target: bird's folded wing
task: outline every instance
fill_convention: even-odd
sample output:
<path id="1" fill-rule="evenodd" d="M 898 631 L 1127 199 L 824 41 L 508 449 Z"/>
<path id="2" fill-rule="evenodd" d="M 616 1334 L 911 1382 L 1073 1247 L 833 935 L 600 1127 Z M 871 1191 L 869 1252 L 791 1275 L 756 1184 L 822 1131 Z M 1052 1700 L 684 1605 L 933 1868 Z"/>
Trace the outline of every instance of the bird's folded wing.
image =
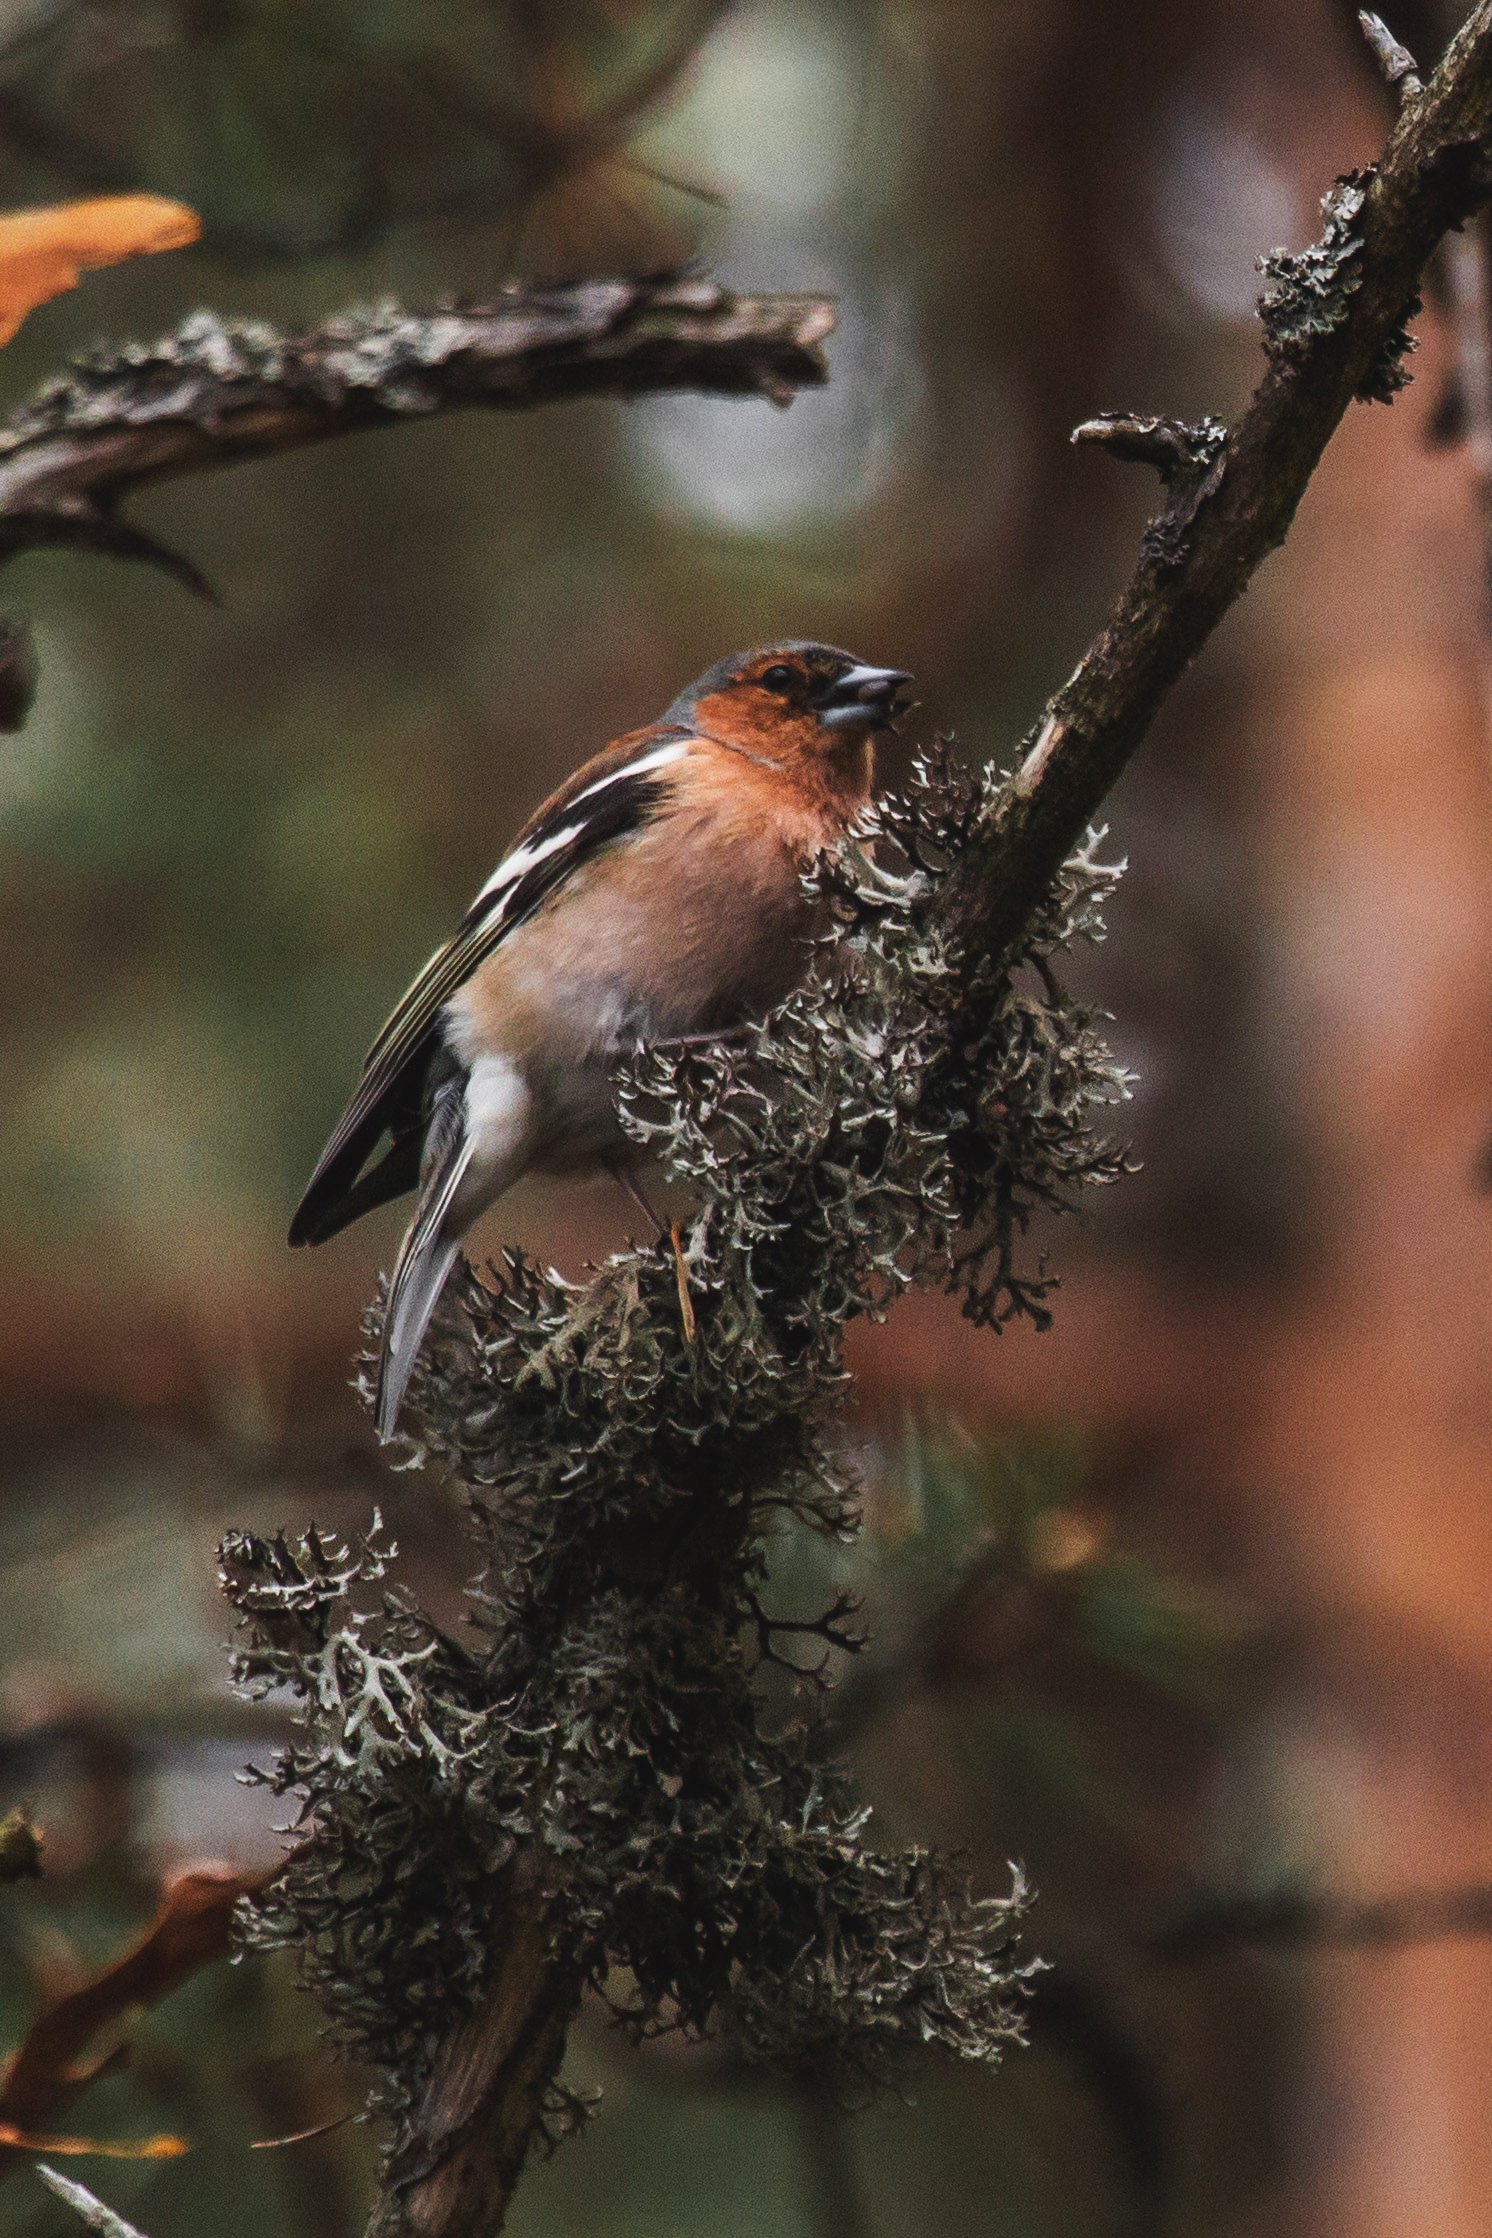
<path id="1" fill-rule="evenodd" d="M 308 1235 L 324 1200 L 352 1185 L 383 1130 L 383 1106 L 407 1065 L 421 1051 L 443 1007 L 494 949 L 588 858 L 649 822 L 668 797 L 670 767 L 688 754 L 690 732 L 660 723 L 628 735 L 587 764 L 538 810 L 470 907 L 454 936 L 436 952 L 401 1000 L 369 1050 L 358 1089 L 321 1156 L 292 1226 L 292 1241 Z"/>

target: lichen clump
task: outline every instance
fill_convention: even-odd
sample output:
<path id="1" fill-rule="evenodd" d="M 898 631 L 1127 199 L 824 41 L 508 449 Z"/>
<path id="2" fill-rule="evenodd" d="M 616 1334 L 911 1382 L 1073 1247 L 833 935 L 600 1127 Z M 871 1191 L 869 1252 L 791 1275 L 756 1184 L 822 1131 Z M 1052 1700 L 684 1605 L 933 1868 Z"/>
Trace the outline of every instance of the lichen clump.
<path id="1" fill-rule="evenodd" d="M 1127 1090 L 1091 1012 L 1070 1001 L 1053 973 L 1055 951 L 1101 930 L 1098 911 L 1116 876 L 1086 849 L 1070 861 L 1013 957 L 955 958 L 938 926 L 942 883 L 974 836 L 1005 811 L 1002 781 L 961 776 L 941 751 L 815 884 L 838 929 L 806 986 L 743 1046 L 640 1055 L 619 1087 L 626 1123 L 694 1193 L 697 1209 L 681 1241 L 690 1312 L 669 1245 L 616 1255 L 583 1287 L 508 1253 L 484 1285 L 469 1273 L 452 1285 L 410 1391 L 424 1453 L 460 1482 L 482 1559 L 468 1640 L 452 1640 L 384 1582 L 388 1550 L 236 1536 L 224 1548 L 225 1585 L 247 1621 L 237 1675 L 251 1691 L 292 1688 L 306 1732 L 265 1777 L 300 1798 L 300 1846 L 251 1914 L 252 1941 L 295 1948 L 345 2047 L 385 2067 L 389 2110 L 406 2117 L 441 2044 L 481 1994 L 493 1945 L 494 1880 L 524 1859 L 547 1888 L 555 1961 L 604 1994 L 632 2030 L 728 2031 L 752 2058 L 830 2078 L 849 2101 L 892 2087 L 926 2046 L 990 2061 L 1018 2034 L 1027 1964 L 1015 1943 L 1025 1891 L 976 1898 L 957 1859 L 876 1849 L 844 1771 L 816 1762 L 803 1727 L 769 1705 L 763 1663 L 791 1665 L 811 1690 L 835 1651 L 855 1646 L 850 1606 L 789 1626 L 765 1606 L 765 1532 L 784 1521 L 843 1538 L 856 1528 L 855 1494 L 828 1436 L 846 1392 L 842 1331 L 917 1281 L 950 1285 L 977 1320 L 1048 1319 L 1046 1272 L 1016 1264 L 1027 1220 L 1124 1169 L 1100 1119 Z"/>
<path id="2" fill-rule="evenodd" d="M 1270 283 L 1258 305 L 1268 355 L 1288 362 L 1300 360 L 1313 342 L 1337 328 L 1345 318 L 1350 297 L 1362 285 L 1364 240 L 1360 220 L 1374 174 L 1372 168 L 1339 176 L 1322 201 L 1323 230 L 1319 241 L 1298 254 L 1278 249 L 1258 259 L 1258 268 Z M 1358 400 L 1388 402 L 1411 381 L 1402 360 L 1418 346 L 1407 327 L 1423 306 L 1417 296 L 1409 300 L 1355 393 Z"/>

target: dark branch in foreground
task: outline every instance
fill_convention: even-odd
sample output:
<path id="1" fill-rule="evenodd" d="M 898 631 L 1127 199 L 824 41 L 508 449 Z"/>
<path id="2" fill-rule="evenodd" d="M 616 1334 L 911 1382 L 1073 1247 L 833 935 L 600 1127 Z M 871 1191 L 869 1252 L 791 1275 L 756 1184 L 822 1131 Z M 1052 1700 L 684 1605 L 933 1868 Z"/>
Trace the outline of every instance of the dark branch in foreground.
<path id="1" fill-rule="evenodd" d="M 0 431 L 0 565 L 29 549 L 57 545 L 160 564 L 200 595 L 213 595 L 196 566 L 120 518 L 121 501 L 145 485 L 378 427 L 472 407 L 512 410 L 576 397 L 690 390 L 788 403 L 796 391 L 828 378 L 820 345 L 835 325 L 832 304 L 818 296 L 741 297 L 705 279 L 591 280 L 563 286 L 512 285 L 496 301 L 417 314 L 389 304 L 344 313 L 308 335 L 287 336 L 258 321 L 224 321 L 200 311 L 158 343 L 96 350 L 20 407 Z"/>

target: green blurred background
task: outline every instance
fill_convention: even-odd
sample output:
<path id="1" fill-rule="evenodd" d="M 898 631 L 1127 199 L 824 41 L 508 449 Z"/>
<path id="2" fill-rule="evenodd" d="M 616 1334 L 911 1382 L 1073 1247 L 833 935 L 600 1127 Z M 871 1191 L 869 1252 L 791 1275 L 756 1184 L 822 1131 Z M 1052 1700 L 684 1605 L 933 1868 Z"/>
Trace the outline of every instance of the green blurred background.
<path id="1" fill-rule="evenodd" d="M 172 1863 L 274 1857 L 273 1811 L 232 1775 L 278 1728 L 230 1700 L 211 1552 L 225 1523 L 360 1526 L 380 1503 L 419 1594 L 454 1615 L 465 1557 L 448 1495 L 382 1461 L 347 1385 L 361 1310 L 397 1243 L 397 1207 L 310 1256 L 283 1247 L 290 1210 L 380 1018 L 549 788 L 726 650 L 778 635 L 817 635 L 917 673 L 916 737 L 952 728 L 971 757 L 1005 756 L 1100 621 L 1155 497 L 1144 476 L 1067 443 L 1076 421 L 1108 407 L 1235 415 L 1258 374 L 1254 257 L 1308 240 L 1331 176 L 1378 147 L 1388 112 L 1340 0 L 356 0 L 0 0 L 0 206 L 137 184 L 191 200 L 208 222 L 200 249 L 101 274 L 31 317 L 0 365 L 12 402 L 94 337 L 154 333 L 200 303 L 298 326 L 371 296 L 483 295 L 508 274 L 651 270 L 691 256 L 732 285 L 836 292 L 831 386 L 790 408 L 679 397 L 435 420 L 164 488 L 134 510 L 221 590 L 216 610 L 145 569 L 52 554 L 13 566 L 4 596 L 35 620 L 42 666 L 36 709 L 0 757 L 0 1804 L 27 1802 L 47 1829 L 47 1879 L 0 1890 L 0 2042 L 137 1931 Z M 1492 1957 L 1482 1942 L 1165 1954 L 1156 1938 L 1197 1900 L 1313 1888 L 1364 1898 L 1491 1878 L 1492 1222 L 1482 1176 L 1492 1121 L 1492 822 L 1475 496 L 1462 451 L 1428 441 L 1448 346 L 1432 307 L 1409 396 L 1339 435 L 1291 538 L 1181 687 L 1112 804 L 1112 845 L 1132 860 L 1105 949 L 1079 965 L 1141 1082 L 1128 1119 L 1143 1171 L 1043 1242 L 1065 1281 L 1053 1334 L 978 1335 L 925 1298 L 857 1337 L 851 1442 L 869 1487 L 869 1534 L 851 1564 L 877 1636 L 845 1694 L 845 1732 L 887 1838 L 963 1845 L 991 1890 L 1019 1857 L 1038 1888 L 1032 2046 L 993 2077 L 930 2071 L 914 2106 L 853 2121 L 705 2051 L 629 2051 L 595 2014 L 577 2032 L 572 2079 L 606 2097 L 598 2123 L 525 2180 L 515 2228 L 582 2238 L 911 2238 L 920 2233 L 1482 2233 L 1491 2167 Z M 146 2024 L 134 2067 L 81 2099 L 70 2124 L 103 2136 L 179 2127 L 197 2149 L 169 2165 L 74 2165 L 155 2238 L 338 2238 L 361 2227 L 373 2159 L 363 2130 L 258 2155 L 247 2144 L 335 2117 L 362 2087 L 318 2059 L 314 2017 L 280 1971 L 257 1962 L 202 1975 Z M 574 1272 L 628 1231 L 609 1193 L 520 1188 L 486 1224 Z M 54 2238 L 75 2225 L 24 2169 L 0 2185 L 0 2230 Z M 785 1546 L 784 1575 L 806 1594 L 823 1556 Z"/>

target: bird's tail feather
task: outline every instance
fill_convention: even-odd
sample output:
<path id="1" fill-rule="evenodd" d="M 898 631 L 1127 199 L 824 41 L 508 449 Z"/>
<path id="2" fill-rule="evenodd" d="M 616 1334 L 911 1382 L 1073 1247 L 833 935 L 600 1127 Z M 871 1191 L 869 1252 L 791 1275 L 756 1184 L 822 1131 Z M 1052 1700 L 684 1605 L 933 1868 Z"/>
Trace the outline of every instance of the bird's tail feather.
<path id="1" fill-rule="evenodd" d="M 387 1442 L 392 1436 L 414 1361 L 446 1280 L 460 1251 L 462 1232 L 449 1233 L 446 1218 L 472 1155 L 473 1145 L 465 1127 L 464 1082 L 452 1080 L 439 1092 L 426 1140 L 425 1173 L 419 1203 L 401 1247 L 391 1284 L 381 1343 L 375 1417 L 378 1437 Z"/>

